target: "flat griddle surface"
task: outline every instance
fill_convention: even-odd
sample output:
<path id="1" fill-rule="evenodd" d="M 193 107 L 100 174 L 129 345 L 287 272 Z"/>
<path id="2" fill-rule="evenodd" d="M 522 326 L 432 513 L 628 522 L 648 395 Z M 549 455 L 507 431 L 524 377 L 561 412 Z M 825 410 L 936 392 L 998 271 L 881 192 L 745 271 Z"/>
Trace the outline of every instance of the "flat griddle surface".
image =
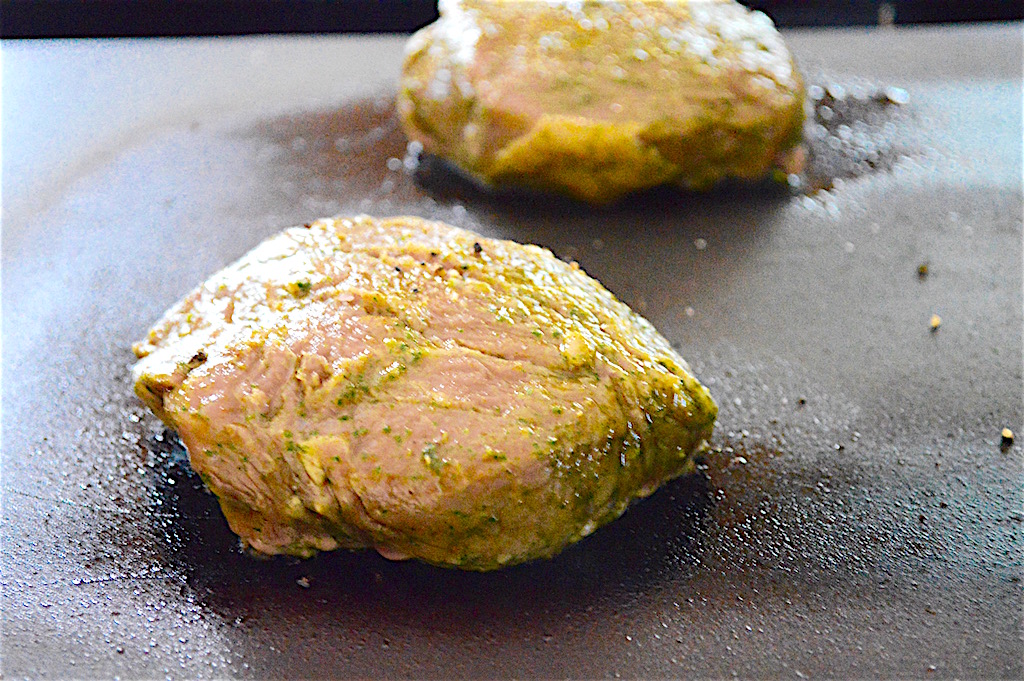
<path id="1" fill-rule="evenodd" d="M 702 197 L 661 190 L 600 211 L 564 202 L 484 195 L 432 169 L 409 173 L 390 98 L 401 57 L 401 39 L 361 38 L 5 45 L 5 174 L 33 166 L 11 130 L 35 130 L 46 169 L 5 195 L 3 247 L 2 653 L 6 677 L 669 677 L 1022 677 L 1022 351 L 1021 26 L 790 33 L 790 42 L 807 71 L 854 94 L 889 85 L 906 89 L 910 99 L 875 129 L 894 162 L 860 168 L 826 190 L 808 193 L 732 187 Z M 191 472 L 179 443 L 133 398 L 130 346 L 167 307 L 210 274 L 279 229 L 324 215 L 358 213 L 435 217 L 492 236 L 542 244 L 584 268 L 655 324 L 689 361 L 722 407 L 706 474 L 676 481 L 556 559 L 489 574 L 463 573 L 343 551 L 306 561 L 253 559 L 239 553 L 214 501 Z M 321 99 L 301 107 L 274 99 L 297 84 Z M 75 138 L 48 147 L 36 126 Z M 37 69 L 68 82 L 18 80 Z M 81 83 L 72 77 L 83 58 L 94 70 Z M 1000 447 L 1004 426 L 1018 432 L 1018 444 Z"/>

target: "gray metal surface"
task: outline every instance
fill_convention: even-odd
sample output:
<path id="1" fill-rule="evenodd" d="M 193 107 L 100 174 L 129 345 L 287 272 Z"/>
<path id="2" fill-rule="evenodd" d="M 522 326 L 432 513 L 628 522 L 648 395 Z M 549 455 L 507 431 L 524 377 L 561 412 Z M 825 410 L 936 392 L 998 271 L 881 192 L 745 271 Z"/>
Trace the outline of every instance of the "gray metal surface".
<path id="1" fill-rule="evenodd" d="M 412 175 L 400 167 L 405 145 L 391 114 L 389 92 L 401 60 L 401 40 L 370 38 L 4 44 L 4 110 L 2 523 L 0 530 L 3 675 L 16 677 L 659 677 L 663 676 L 1021 678 L 1024 522 L 1022 366 L 1021 27 L 1017 26 L 790 33 L 791 45 L 808 71 L 851 92 L 887 84 L 907 89 L 910 101 L 867 132 L 894 161 L 809 195 L 736 188 L 698 197 L 660 191 L 600 212 L 556 201 L 485 197 L 435 172 Z M 573 260 L 645 315 L 681 350 L 722 406 L 706 476 L 677 481 L 554 560 L 480 576 L 385 560 L 374 555 L 337 553 L 305 561 L 257 561 L 238 553 L 213 501 L 188 469 L 182 450 L 131 395 L 131 346 L 164 309 L 206 276 L 279 229 L 323 215 L 355 212 L 423 215 L 519 241 L 540 243 Z M 1000 447 L 1003 427 L 1017 431 L 1017 444 Z"/>

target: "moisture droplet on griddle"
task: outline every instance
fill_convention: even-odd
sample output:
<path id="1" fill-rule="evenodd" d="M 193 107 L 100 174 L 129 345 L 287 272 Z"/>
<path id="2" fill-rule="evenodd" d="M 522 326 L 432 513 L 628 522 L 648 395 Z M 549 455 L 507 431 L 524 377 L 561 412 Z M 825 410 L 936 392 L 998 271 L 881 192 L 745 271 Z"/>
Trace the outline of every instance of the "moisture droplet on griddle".
<path id="1" fill-rule="evenodd" d="M 807 97 L 811 110 L 804 129 L 805 144 L 808 150 L 808 161 L 805 173 L 804 192 L 811 193 L 833 187 L 842 179 L 859 177 L 874 171 L 890 169 L 901 156 L 905 147 L 897 121 L 901 115 L 900 108 L 910 100 L 906 90 L 889 86 L 869 87 L 828 82 L 823 84 L 812 84 L 807 87 Z"/>

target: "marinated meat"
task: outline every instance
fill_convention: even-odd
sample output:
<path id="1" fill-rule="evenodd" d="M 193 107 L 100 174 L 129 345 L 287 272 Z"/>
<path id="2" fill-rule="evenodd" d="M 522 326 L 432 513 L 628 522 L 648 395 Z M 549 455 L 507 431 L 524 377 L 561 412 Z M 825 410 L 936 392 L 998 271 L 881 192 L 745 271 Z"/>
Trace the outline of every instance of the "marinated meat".
<path id="1" fill-rule="evenodd" d="M 606 203 L 634 191 L 664 184 L 679 184 L 692 189 L 705 189 L 724 179 L 757 180 L 777 170 L 783 174 L 799 168 L 804 95 L 802 82 L 791 56 L 769 18 L 729 0 L 600 1 L 566 2 L 491 0 L 441 0 L 441 19 L 411 37 L 397 103 L 407 135 L 428 153 L 448 160 L 485 185 L 523 187 L 565 194 L 587 202 Z"/>
<path id="2" fill-rule="evenodd" d="M 363 218 L 327 219 L 279 233 L 215 275 L 173 307 L 136 346 L 135 391 L 183 439 L 193 467 L 218 498 L 231 529 L 255 552 L 307 556 L 324 549 L 371 547 L 391 558 L 415 557 L 434 564 L 485 570 L 552 555 L 623 513 L 633 499 L 650 494 L 665 481 L 692 470 L 693 458 L 710 434 L 718 408 L 663 336 L 580 269 L 537 247 L 489 239 L 440 223 L 411 218 Z"/>

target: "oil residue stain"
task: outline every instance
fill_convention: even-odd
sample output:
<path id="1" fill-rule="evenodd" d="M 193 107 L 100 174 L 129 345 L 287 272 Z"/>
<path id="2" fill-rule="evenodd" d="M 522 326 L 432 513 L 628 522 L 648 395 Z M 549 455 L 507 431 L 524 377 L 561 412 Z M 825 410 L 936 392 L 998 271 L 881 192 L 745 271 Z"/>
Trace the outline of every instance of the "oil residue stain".
<path id="1" fill-rule="evenodd" d="M 574 206 L 578 209 L 585 207 L 568 199 L 524 190 L 497 189 L 483 186 L 446 161 L 426 153 L 418 143 L 407 143 L 395 107 L 394 94 L 389 92 L 354 102 L 340 109 L 293 114 L 265 121 L 242 133 L 261 142 L 260 160 L 275 179 L 266 184 L 276 186 L 283 199 L 319 214 L 372 210 L 381 214 L 397 212 L 427 203 L 432 209 L 462 202 L 487 210 L 500 210 L 513 205 L 519 212 L 536 208 L 561 212 Z M 819 76 L 807 89 L 807 119 L 804 129 L 805 166 L 801 174 L 788 177 L 792 194 L 810 194 L 832 188 L 837 180 L 855 178 L 891 169 L 903 155 L 909 154 L 907 92 L 895 87 L 848 82 Z M 676 195 L 694 194 L 681 189 L 665 187 L 643 192 L 623 202 L 641 208 L 657 207 L 667 192 Z M 773 180 L 755 184 L 755 190 L 778 194 L 778 186 Z M 741 184 L 728 181 L 719 187 L 727 199 Z M 339 197 L 360 197 L 354 204 Z"/>

